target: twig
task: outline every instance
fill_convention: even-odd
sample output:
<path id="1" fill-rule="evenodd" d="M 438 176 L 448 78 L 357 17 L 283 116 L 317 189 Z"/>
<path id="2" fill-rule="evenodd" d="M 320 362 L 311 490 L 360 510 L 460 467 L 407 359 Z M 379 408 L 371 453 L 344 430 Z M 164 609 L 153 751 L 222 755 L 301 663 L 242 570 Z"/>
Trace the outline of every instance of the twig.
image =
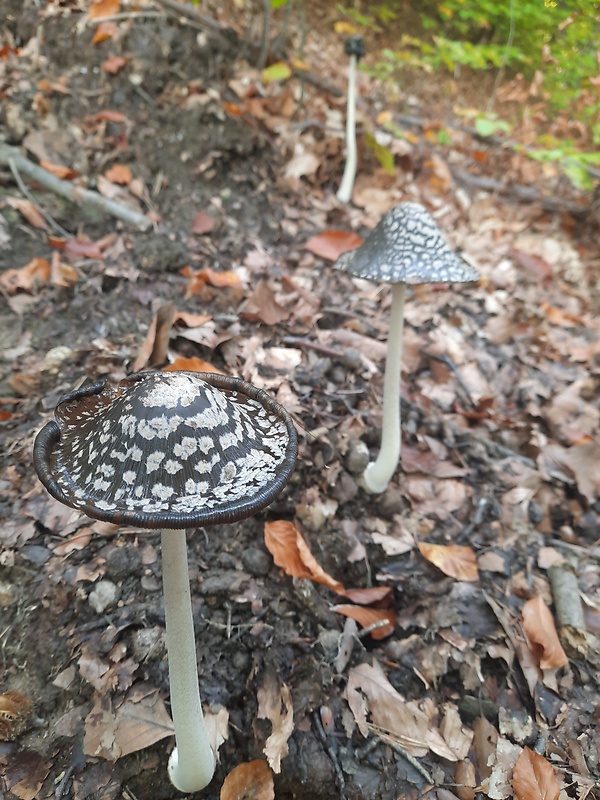
<path id="1" fill-rule="evenodd" d="M 100 208 L 115 217 L 141 230 L 150 228 L 151 222 L 148 217 L 100 195 L 95 191 L 79 188 L 68 182 L 60 179 L 22 155 L 18 148 L 0 143 L 0 163 L 11 167 L 11 161 L 17 170 L 56 194 L 76 203 L 89 203 Z"/>
<path id="2" fill-rule="evenodd" d="M 220 36 L 223 35 L 223 27 L 213 18 L 199 12 L 193 7 L 187 4 L 180 3 L 175 0 L 154 0 L 155 3 L 183 18 L 195 23 L 202 27 L 207 29 Z"/>
<path id="3" fill-rule="evenodd" d="M 586 658 L 588 649 L 586 629 L 582 604 L 576 577 L 570 568 L 563 564 L 556 564 L 548 570 L 559 628 L 559 636 L 568 656 L 578 658 Z"/>
<path id="4" fill-rule="evenodd" d="M 411 765 L 429 784 L 436 785 L 432 777 L 426 769 L 417 759 L 412 756 L 392 737 L 382 731 L 381 732 L 374 726 L 369 723 L 369 729 L 383 742 L 389 745 Z"/>
<path id="5" fill-rule="evenodd" d="M 56 222 L 35 200 L 23 182 L 14 159 L 10 158 L 8 161 L 8 165 L 22 194 L 31 202 L 36 209 L 51 227 L 55 230 L 62 236 L 70 239 L 72 235 Z"/>

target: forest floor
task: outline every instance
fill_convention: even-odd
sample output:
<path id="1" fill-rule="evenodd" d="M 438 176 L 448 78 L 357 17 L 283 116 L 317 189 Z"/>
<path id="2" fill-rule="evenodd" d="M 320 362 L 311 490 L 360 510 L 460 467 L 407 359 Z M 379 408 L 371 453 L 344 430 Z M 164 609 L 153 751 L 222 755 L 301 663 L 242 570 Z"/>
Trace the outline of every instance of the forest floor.
<path id="1" fill-rule="evenodd" d="M 54 501 L 37 481 L 32 464 L 32 442 L 62 395 L 88 379 L 118 380 L 134 370 L 165 367 L 222 370 L 268 390 L 294 415 L 301 443 L 297 467 L 285 491 L 267 511 L 243 523 L 188 534 L 202 698 L 220 744 L 216 776 L 202 797 L 229 800 L 452 798 L 594 798 L 600 778 L 600 408 L 600 249 L 591 198 L 578 193 L 556 169 L 496 140 L 477 139 L 458 110 L 482 103 L 491 83 L 415 75 L 394 93 L 359 74 L 360 164 L 351 205 L 334 198 L 343 171 L 346 64 L 334 14 L 308 3 L 303 59 L 310 72 L 268 81 L 246 39 L 260 33 L 232 3 L 203 4 L 225 31 L 220 34 L 151 2 L 127 5 L 103 23 L 84 12 L 88 3 L 0 0 L 0 132 L 30 160 L 143 216 L 149 227 L 142 232 L 93 206 L 68 202 L 5 165 L 0 170 L 0 756 L 6 798 L 170 800 L 178 795 L 167 779 L 166 764 L 172 746 L 158 535 L 95 522 Z M 330 267 L 347 233 L 365 236 L 387 210 L 406 199 L 426 204 L 449 240 L 482 274 L 475 285 L 413 287 L 408 295 L 402 384 L 403 448 L 401 465 L 385 494 L 371 497 L 360 487 L 361 443 L 378 452 L 390 289 L 352 278 Z M 521 116 L 513 140 L 527 146 L 541 128 L 569 129 L 569 119 L 552 116 L 532 87 L 517 78 L 500 89 L 507 114 Z M 393 157 L 394 169 L 386 172 L 364 141 L 369 130 Z"/>

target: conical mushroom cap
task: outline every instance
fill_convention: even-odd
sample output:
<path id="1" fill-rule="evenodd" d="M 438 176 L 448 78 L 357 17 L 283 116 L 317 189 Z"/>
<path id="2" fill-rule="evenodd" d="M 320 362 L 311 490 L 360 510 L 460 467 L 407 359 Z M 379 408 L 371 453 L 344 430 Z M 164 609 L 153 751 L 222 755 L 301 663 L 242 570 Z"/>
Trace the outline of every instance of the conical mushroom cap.
<path id="1" fill-rule="evenodd" d="M 344 253 L 333 266 L 354 276 L 379 282 L 411 284 L 478 281 L 479 277 L 477 270 L 457 255 L 447 244 L 433 218 L 421 204 L 405 202 L 395 207 L 384 216 L 358 249 Z"/>
<path id="2" fill-rule="evenodd" d="M 250 516 L 269 504 L 284 486 L 294 468 L 297 451 L 296 431 L 287 412 L 263 391 L 239 379 L 208 373 L 174 372 L 150 372 L 128 377 L 112 388 L 103 381 L 63 396 L 56 409 L 55 418 L 40 431 L 34 445 L 34 465 L 43 484 L 56 499 L 97 519 L 148 528 L 186 528 L 238 520 Z"/>

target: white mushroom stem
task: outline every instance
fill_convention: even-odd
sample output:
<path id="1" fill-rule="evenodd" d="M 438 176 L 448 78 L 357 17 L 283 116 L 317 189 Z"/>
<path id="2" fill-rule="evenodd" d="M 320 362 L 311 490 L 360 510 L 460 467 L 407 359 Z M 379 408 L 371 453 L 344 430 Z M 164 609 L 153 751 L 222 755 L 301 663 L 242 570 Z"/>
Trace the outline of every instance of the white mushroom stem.
<path id="1" fill-rule="evenodd" d="M 356 93 L 356 70 L 358 59 L 356 55 L 351 55 L 349 64 L 348 87 L 347 113 L 346 124 L 346 144 L 347 150 L 345 167 L 341 184 L 337 193 L 337 198 L 340 202 L 347 203 L 351 200 L 356 172 L 357 164 L 356 128 L 355 115 Z"/>
<path id="2" fill-rule="evenodd" d="M 363 475 L 364 484 L 369 491 L 377 494 L 385 491 L 399 463 L 401 450 L 401 403 L 400 390 L 402 355 L 403 322 L 405 295 L 405 283 L 397 283 L 392 285 L 392 302 L 390 324 L 384 381 L 382 439 L 380 452 L 376 460 L 368 464 Z"/>
<path id="3" fill-rule="evenodd" d="M 186 534 L 184 530 L 164 530 L 162 534 L 162 560 L 166 629 L 169 666 L 171 709 L 174 724 L 176 745 L 169 760 L 168 770 L 171 783 L 180 791 L 189 793 L 198 791 L 206 787 L 212 779 L 215 769 L 215 757 L 209 744 L 199 693 L 197 662 L 188 569 Z"/>

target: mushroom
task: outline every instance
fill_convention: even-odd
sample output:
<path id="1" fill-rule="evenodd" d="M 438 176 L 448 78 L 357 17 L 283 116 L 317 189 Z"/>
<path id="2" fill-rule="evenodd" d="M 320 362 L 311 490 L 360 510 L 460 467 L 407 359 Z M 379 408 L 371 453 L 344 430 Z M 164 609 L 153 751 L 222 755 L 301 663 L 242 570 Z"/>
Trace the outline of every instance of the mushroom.
<path id="1" fill-rule="evenodd" d="M 359 248 L 342 255 L 333 266 L 356 277 L 392 284 L 392 303 L 384 382 L 382 439 L 380 452 L 376 460 L 368 464 L 363 474 L 364 485 L 372 493 L 381 493 L 386 489 L 399 463 L 401 446 L 401 420 L 400 387 L 405 289 L 407 284 L 478 281 L 478 271 L 449 248 L 434 220 L 422 205 L 406 201 L 392 209 L 385 215 Z"/>
<path id="2" fill-rule="evenodd" d="M 241 520 L 261 510 L 271 502 L 290 478 L 297 457 L 297 436 L 291 419 L 285 410 L 266 393 L 240 379 L 209 373 L 173 372 L 150 372 L 129 376 L 113 387 L 103 380 L 65 395 L 57 405 L 54 419 L 39 432 L 34 445 L 34 465 L 42 483 L 55 499 L 98 520 L 150 529 L 162 529 L 163 577 L 171 704 L 176 744 L 169 761 L 169 776 L 174 786 L 182 792 L 198 791 L 210 783 L 215 770 L 215 756 L 209 744 L 200 701 L 187 558 L 185 529 Z"/>
<path id="3" fill-rule="evenodd" d="M 356 93 L 356 69 L 358 62 L 365 54 L 365 47 L 364 40 L 361 36 L 355 35 L 346 39 L 344 49 L 349 58 L 348 89 L 346 129 L 346 144 L 347 150 L 345 167 L 341 184 L 336 196 L 340 202 L 347 203 L 351 200 L 357 166 L 356 128 L 355 117 Z"/>

